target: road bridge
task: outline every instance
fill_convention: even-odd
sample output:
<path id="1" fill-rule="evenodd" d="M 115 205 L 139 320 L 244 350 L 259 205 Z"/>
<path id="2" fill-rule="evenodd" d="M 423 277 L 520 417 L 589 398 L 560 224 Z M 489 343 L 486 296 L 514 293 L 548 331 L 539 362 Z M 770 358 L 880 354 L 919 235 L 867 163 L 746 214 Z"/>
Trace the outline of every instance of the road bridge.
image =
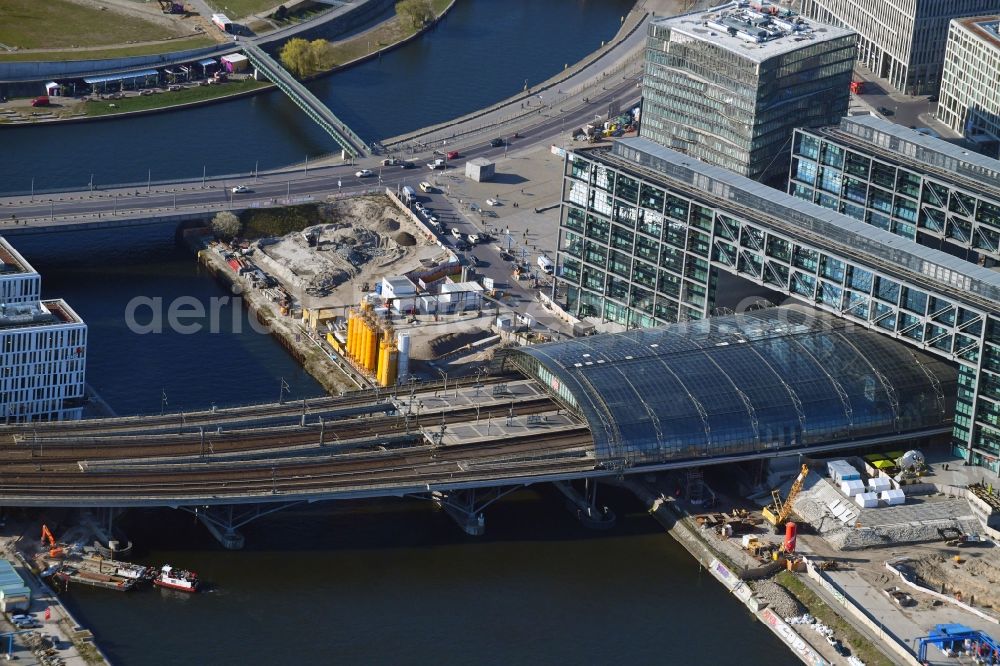
<path id="1" fill-rule="evenodd" d="M 364 141 L 341 120 L 301 82 L 296 79 L 267 53 L 253 42 L 244 43 L 243 51 L 254 67 L 284 93 L 303 111 L 338 143 L 348 157 L 363 157 L 367 152 L 367 147 Z"/>

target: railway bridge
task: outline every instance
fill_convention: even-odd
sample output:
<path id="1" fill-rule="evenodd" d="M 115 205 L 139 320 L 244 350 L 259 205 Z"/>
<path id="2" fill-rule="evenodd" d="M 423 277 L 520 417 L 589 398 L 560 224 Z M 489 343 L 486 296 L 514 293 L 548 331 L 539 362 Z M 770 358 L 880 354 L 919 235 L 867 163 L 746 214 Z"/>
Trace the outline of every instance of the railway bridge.
<path id="1" fill-rule="evenodd" d="M 507 494 L 528 485 L 551 482 L 569 497 L 580 520 L 592 526 L 608 525 L 614 516 L 597 508 L 596 482 L 635 473 L 922 440 L 950 432 L 956 372 L 950 365 L 859 327 L 848 329 L 831 316 L 801 308 L 772 308 L 744 314 L 501 351 L 487 374 L 300 401 L 193 413 L 4 426 L 0 430 L 0 505 L 15 506 L 123 508 L 157 505 L 190 511 L 227 547 L 238 548 L 244 541 L 237 528 L 258 517 L 297 503 L 381 497 L 412 497 L 436 502 L 471 535 L 485 530 L 484 509 Z"/>

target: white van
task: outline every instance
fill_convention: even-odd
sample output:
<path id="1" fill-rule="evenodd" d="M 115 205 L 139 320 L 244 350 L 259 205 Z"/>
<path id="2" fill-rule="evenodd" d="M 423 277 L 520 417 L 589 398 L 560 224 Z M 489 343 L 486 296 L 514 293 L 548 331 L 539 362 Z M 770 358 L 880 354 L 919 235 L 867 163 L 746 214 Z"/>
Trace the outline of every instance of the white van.
<path id="1" fill-rule="evenodd" d="M 428 182 L 424 181 L 419 184 L 419 188 L 422 192 L 426 193 L 430 193 L 434 192 L 434 187 Z"/>
<path id="2" fill-rule="evenodd" d="M 415 191 L 412 187 L 408 186 L 404 186 L 402 189 L 402 197 L 403 201 L 409 204 L 413 204 L 416 200 L 417 195 Z"/>

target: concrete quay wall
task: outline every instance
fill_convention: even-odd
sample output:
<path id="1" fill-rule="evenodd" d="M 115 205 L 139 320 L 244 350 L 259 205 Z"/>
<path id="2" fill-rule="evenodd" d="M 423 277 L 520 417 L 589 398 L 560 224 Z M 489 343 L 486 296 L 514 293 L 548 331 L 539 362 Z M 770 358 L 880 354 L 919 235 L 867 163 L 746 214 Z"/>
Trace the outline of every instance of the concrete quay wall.
<path id="1" fill-rule="evenodd" d="M 216 56 L 239 51 L 239 44 L 226 43 L 185 51 L 108 59 L 97 59 L 58 61 L 28 61 L 0 62 L 0 92 L 5 92 L 8 83 L 26 84 L 47 82 L 53 79 L 82 77 L 135 69 L 167 66 L 209 56 Z M 261 37 L 257 43 L 266 49 L 293 37 L 310 38 L 320 31 L 329 38 L 357 28 L 393 5 L 395 0 L 358 0 L 351 4 L 324 14 L 304 24 L 295 25 Z"/>

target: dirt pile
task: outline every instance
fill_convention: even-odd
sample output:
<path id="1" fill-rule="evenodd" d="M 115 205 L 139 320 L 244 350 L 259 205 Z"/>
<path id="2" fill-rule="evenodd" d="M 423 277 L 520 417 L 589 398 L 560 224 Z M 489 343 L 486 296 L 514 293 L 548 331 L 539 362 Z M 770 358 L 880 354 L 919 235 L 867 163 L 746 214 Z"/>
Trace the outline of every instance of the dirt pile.
<path id="1" fill-rule="evenodd" d="M 979 549 L 967 548 L 954 551 L 960 561 L 938 554 L 906 562 L 930 589 L 955 596 L 960 596 L 961 600 L 979 607 L 1000 608 L 1000 555 L 996 551 L 1000 549 Z"/>

